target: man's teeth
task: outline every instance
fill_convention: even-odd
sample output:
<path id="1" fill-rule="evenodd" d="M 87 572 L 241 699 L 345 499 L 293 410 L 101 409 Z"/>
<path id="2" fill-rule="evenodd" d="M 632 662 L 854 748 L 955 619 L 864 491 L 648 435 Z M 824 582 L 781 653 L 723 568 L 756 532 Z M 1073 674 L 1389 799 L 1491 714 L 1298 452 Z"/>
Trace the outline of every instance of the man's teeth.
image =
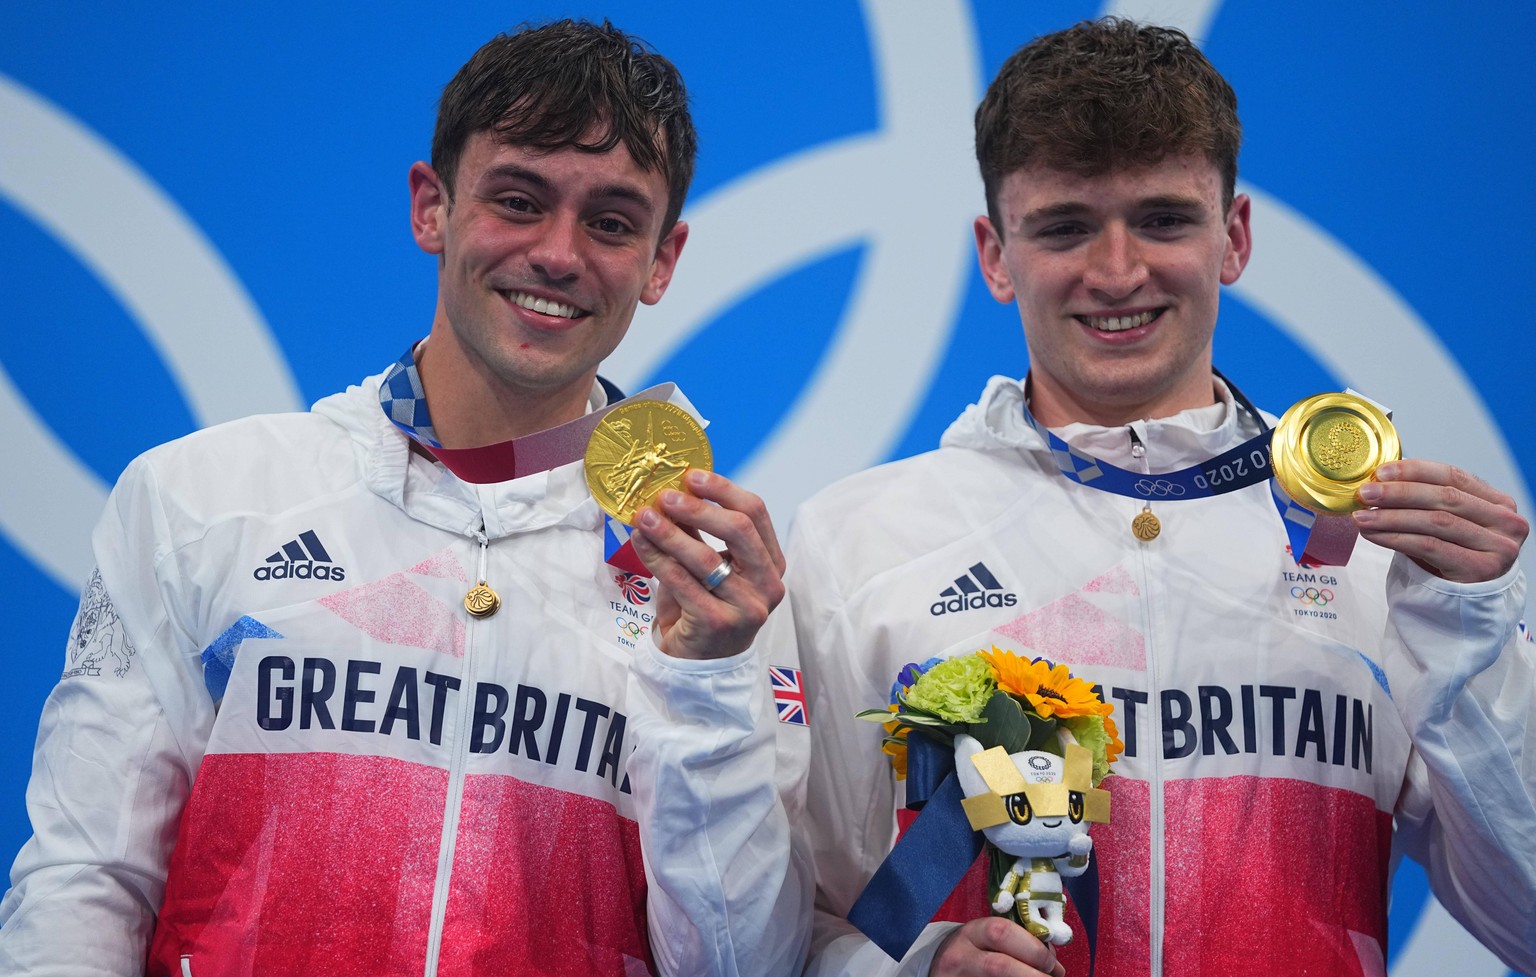
<path id="1" fill-rule="evenodd" d="M 1103 317 L 1085 316 L 1081 318 L 1091 327 L 1101 331 L 1123 331 L 1148 324 L 1156 318 L 1158 312 L 1149 310 L 1133 316 Z"/>
<path id="2" fill-rule="evenodd" d="M 565 318 L 575 318 L 582 314 L 581 310 L 574 306 L 560 303 L 536 297 L 520 292 L 510 292 L 509 297 L 518 306 L 543 314 Z"/>

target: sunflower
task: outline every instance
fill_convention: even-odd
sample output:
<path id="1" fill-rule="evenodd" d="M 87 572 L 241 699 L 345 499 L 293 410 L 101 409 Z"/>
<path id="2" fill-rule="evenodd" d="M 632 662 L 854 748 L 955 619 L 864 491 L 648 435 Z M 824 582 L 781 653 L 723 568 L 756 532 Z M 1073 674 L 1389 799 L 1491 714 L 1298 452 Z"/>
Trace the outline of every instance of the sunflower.
<path id="1" fill-rule="evenodd" d="M 1093 715 L 1106 716 L 1113 708 L 1100 700 L 1089 683 L 1072 676 L 1066 665 L 1056 665 L 1043 658 L 1028 661 L 1007 650 L 993 646 L 991 650 L 977 652 L 993 667 L 999 688 L 1017 696 L 1023 697 L 1041 718 Z"/>
<path id="2" fill-rule="evenodd" d="M 1108 735 L 1109 739 L 1106 749 L 1106 759 L 1108 763 L 1112 763 L 1118 759 L 1124 749 L 1124 744 L 1118 734 L 1118 728 L 1106 712 L 1102 717 L 1105 731 Z"/>

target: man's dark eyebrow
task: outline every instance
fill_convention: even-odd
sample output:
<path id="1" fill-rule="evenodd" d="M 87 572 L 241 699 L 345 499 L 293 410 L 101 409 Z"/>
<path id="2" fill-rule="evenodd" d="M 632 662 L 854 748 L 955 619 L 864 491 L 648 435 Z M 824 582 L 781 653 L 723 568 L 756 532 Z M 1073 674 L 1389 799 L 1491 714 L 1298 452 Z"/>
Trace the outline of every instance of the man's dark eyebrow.
<path id="1" fill-rule="evenodd" d="M 655 203 L 650 195 L 630 184 L 610 184 L 595 188 L 589 195 L 589 199 L 598 200 L 617 198 L 631 202 L 649 214 L 656 210 Z"/>
<path id="2" fill-rule="evenodd" d="M 1064 201 L 1047 205 L 1027 212 L 1020 220 L 1020 226 L 1024 227 L 1049 221 L 1080 216 L 1091 212 L 1091 208 L 1085 203 L 1077 201 Z M 1166 194 L 1143 198 L 1136 203 L 1139 210 L 1156 210 L 1203 211 L 1207 204 L 1197 197 L 1174 194 Z"/>
<path id="3" fill-rule="evenodd" d="M 1052 204 L 1032 210 L 1024 214 L 1020 220 L 1021 226 L 1025 226 L 1051 220 L 1059 219 L 1081 215 L 1089 211 L 1089 207 L 1084 203 L 1073 201 L 1066 201 Z"/>
<path id="4" fill-rule="evenodd" d="M 613 183 L 594 188 L 588 196 L 590 200 L 619 199 L 628 201 L 642 208 L 648 215 L 657 209 L 652 197 L 634 185 L 623 183 Z M 542 190 L 552 189 L 552 182 L 540 172 L 518 164 L 509 162 L 497 165 L 485 171 L 483 178 L 488 181 L 505 179 L 522 181 Z"/>
<path id="5" fill-rule="evenodd" d="M 1197 197 L 1170 194 L 1155 196 L 1143 199 L 1138 203 L 1141 209 L 1148 210 L 1165 209 L 1187 211 L 1202 210 L 1206 209 L 1206 202 Z"/>
<path id="6" fill-rule="evenodd" d="M 528 168 L 514 163 L 503 163 L 485 170 L 482 179 L 487 180 L 514 179 L 529 183 L 541 189 L 549 189 L 551 185 L 550 181 L 537 171 Z"/>

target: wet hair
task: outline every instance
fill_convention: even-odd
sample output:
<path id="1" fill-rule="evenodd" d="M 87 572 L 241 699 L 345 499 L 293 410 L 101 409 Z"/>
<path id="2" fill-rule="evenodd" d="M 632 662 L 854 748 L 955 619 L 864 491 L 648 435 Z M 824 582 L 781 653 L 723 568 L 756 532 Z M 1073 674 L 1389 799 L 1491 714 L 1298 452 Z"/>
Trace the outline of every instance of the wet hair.
<path id="1" fill-rule="evenodd" d="M 458 162 L 469 136 L 488 130 L 507 143 L 548 151 L 571 147 L 594 154 L 607 152 L 622 144 L 640 168 L 664 175 L 670 194 L 661 233 L 664 238 L 679 216 L 692 178 L 697 144 L 685 87 L 676 66 L 641 40 L 621 31 L 605 20 L 601 25 L 568 19 L 498 35 L 479 49 L 445 87 L 441 97 L 430 159 L 451 201 Z"/>
<path id="2" fill-rule="evenodd" d="M 993 226 L 1003 234 L 996 198 L 1004 177 L 1023 168 L 1036 165 L 1090 177 L 1121 169 L 1155 165 L 1168 156 L 1190 153 L 1205 155 L 1217 168 L 1223 183 L 1223 208 L 1230 208 L 1234 195 L 1241 131 L 1234 90 L 1186 34 L 1177 29 L 1142 25 L 1121 18 L 1105 17 L 1037 38 L 1009 56 L 987 91 L 975 115 L 976 151 Z"/>

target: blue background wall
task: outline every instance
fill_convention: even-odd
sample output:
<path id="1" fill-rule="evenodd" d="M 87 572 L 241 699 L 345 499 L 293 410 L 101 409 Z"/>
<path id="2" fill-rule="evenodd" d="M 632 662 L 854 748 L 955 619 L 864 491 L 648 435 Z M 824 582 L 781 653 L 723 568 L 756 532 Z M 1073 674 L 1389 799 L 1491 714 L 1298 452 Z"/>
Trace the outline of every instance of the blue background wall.
<path id="1" fill-rule="evenodd" d="M 1534 7 L 1517 3 L 1081 2 L 830 0 L 753 5 L 460 3 L 445 11 L 404 3 L 200 5 L 148 1 L 137 4 L 12 4 L 0 17 L 0 418 L 13 443 L 0 473 L 0 608 L 6 623 L 8 680 L 0 692 L 0 853 L 14 852 L 28 833 L 22 799 L 39 708 L 58 672 L 76 590 L 89 570 L 88 533 L 109 485 L 130 458 L 151 445 L 229 416 L 303 405 L 386 365 L 429 327 L 435 268 L 409 238 L 405 170 L 427 154 L 438 90 L 484 39 L 525 19 L 605 15 L 673 57 L 690 83 L 703 147 L 687 217 L 695 227 L 671 294 L 641 315 L 606 373 L 625 384 L 675 378 L 713 421 L 720 468 L 762 490 L 782 524 L 809 492 L 849 470 L 928 448 L 992 373 L 1023 374 L 1027 360 L 1015 310 L 992 303 L 974 270 L 969 220 L 983 206 L 969 148 L 969 115 L 996 66 L 1026 38 L 1108 10 L 1186 26 L 1237 88 L 1247 133 L 1240 178 L 1255 198 L 1255 261 L 1224 303 L 1216 362 L 1257 401 L 1275 411 L 1310 393 L 1352 385 L 1395 407 L 1408 453 L 1459 462 L 1515 494 L 1527 513 L 1536 476 L 1529 300 L 1536 226 L 1531 190 Z M 1454 958 L 1465 976 L 1505 974 L 1425 897 L 1421 872 L 1400 872 L 1393 912 L 1393 973 L 1429 975 Z"/>

